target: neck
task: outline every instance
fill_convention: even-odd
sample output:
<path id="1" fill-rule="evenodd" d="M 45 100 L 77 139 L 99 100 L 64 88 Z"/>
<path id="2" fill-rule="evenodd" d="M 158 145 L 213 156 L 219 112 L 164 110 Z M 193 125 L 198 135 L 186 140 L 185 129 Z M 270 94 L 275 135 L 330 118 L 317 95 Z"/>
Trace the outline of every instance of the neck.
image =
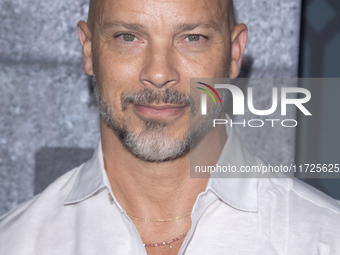
<path id="1" fill-rule="evenodd" d="M 107 127 L 101 119 L 102 150 L 103 150 L 105 168 L 115 197 L 128 214 L 143 218 L 159 219 L 170 218 L 191 212 L 198 195 L 206 189 L 208 178 L 190 178 L 190 153 L 175 160 L 159 163 L 152 163 L 143 161 L 138 159 L 128 151 L 123 146 L 112 130 Z M 227 138 L 225 127 L 221 124 L 220 127 L 215 129 L 206 136 L 194 150 L 195 155 L 206 155 L 210 165 L 215 165 L 219 157 Z M 211 148 L 208 156 L 206 148 Z"/>

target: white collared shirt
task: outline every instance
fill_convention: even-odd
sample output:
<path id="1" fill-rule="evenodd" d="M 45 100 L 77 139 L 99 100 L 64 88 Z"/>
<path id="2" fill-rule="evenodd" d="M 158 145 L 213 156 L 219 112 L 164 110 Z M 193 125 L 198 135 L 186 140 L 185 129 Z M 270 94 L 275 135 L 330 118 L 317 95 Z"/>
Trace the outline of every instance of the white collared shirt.
<path id="1" fill-rule="evenodd" d="M 227 254 L 242 255 L 252 254 L 267 255 L 279 254 L 292 255 L 315 255 L 340 254 L 340 203 L 294 178 L 277 179 L 261 178 L 210 178 L 206 190 L 198 196 L 192 212 L 192 226 L 183 243 L 178 254 L 197 255 Z M 100 142 L 92 158 L 87 162 L 63 175 L 41 193 L 0 218 L 0 255 L 117 255 L 121 254 L 146 255 L 143 243 L 134 225 L 114 197 L 104 168 L 102 151 Z M 228 139 L 217 164 L 224 165 L 258 165 L 264 163 L 245 149 L 236 131 L 232 128 L 227 128 Z M 112 195 L 114 200 L 110 201 L 108 194 Z"/>

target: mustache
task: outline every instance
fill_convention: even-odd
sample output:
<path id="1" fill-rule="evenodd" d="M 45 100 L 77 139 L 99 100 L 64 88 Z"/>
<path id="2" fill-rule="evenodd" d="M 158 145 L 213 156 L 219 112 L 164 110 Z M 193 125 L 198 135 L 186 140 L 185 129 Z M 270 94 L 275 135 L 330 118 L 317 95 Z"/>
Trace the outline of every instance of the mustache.
<path id="1" fill-rule="evenodd" d="M 192 101 L 190 95 L 186 93 L 176 90 L 172 88 L 168 88 L 164 91 L 157 92 L 151 89 L 147 88 L 138 92 L 134 92 L 122 95 L 121 98 L 121 102 L 123 111 L 126 110 L 128 105 L 131 104 L 144 105 L 148 105 L 153 103 L 160 104 L 160 103 L 177 105 L 182 106 L 190 106 Z"/>

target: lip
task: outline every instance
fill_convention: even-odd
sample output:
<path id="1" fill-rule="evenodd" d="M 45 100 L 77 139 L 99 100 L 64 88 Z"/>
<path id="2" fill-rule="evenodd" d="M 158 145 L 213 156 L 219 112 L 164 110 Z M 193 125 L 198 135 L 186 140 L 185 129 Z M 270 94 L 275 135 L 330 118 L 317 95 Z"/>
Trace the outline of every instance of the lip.
<path id="1" fill-rule="evenodd" d="M 176 117 L 182 114 L 187 106 L 182 106 L 165 104 L 163 105 L 134 105 L 135 112 L 139 115 L 149 118 L 165 118 Z"/>

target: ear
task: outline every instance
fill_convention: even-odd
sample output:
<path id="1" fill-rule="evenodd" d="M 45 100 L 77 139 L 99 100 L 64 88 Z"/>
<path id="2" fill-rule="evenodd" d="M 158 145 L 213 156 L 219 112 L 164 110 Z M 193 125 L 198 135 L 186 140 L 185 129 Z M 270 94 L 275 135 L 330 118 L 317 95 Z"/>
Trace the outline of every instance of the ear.
<path id="1" fill-rule="evenodd" d="M 233 79 L 237 77 L 239 75 L 242 63 L 243 56 L 247 41 L 248 35 L 248 29 L 246 25 L 244 24 L 240 24 L 236 26 L 235 26 L 233 32 L 232 30 L 231 39 L 232 43 L 231 44 L 231 57 L 230 74 L 230 78 Z"/>
<path id="2" fill-rule="evenodd" d="M 83 21 L 80 21 L 77 26 L 78 28 L 78 34 L 80 43 L 82 47 L 83 63 L 85 72 L 90 76 L 93 76 L 93 70 L 92 55 L 91 44 L 92 46 L 91 39 L 91 32 L 87 23 Z"/>

